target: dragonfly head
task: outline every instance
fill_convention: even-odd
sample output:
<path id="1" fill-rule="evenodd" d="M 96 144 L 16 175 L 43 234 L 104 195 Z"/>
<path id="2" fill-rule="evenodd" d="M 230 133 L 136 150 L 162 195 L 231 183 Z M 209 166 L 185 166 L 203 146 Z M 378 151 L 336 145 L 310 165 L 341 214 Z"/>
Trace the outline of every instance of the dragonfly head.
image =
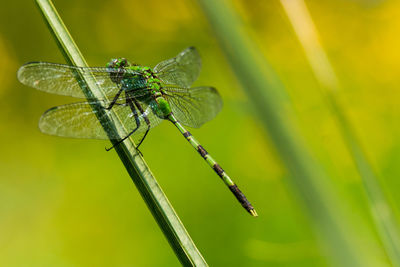
<path id="1" fill-rule="evenodd" d="M 119 84 L 121 81 L 123 77 L 125 72 L 124 69 L 127 67 L 131 66 L 130 62 L 128 62 L 126 58 L 115 58 L 117 59 L 112 59 L 106 64 L 106 68 L 110 70 L 110 77 L 113 82 Z"/>
<path id="2" fill-rule="evenodd" d="M 112 60 L 106 64 L 107 69 L 108 68 L 117 69 L 128 67 L 132 65 L 126 60 L 128 59 L 125 58 L 118 58 L 114 59 L 110 59 Z"/>

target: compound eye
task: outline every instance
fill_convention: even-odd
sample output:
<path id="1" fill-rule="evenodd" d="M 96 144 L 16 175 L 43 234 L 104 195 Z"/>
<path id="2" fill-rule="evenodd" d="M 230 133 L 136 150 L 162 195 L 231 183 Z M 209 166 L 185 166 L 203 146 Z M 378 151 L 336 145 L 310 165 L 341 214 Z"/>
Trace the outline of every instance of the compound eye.
<path id="1" fill-rule="evenodd" d="M 108 63 L 107 62 L 106 67 L 109 68 L 115 68 L 118 62 L 118 59 L 113 59 Z"/>

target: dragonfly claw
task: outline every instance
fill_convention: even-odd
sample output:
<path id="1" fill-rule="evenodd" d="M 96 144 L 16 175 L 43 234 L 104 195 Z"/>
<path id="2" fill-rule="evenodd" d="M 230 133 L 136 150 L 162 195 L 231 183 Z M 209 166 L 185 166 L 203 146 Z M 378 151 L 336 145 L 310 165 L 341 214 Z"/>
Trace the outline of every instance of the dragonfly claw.
<path id="1" fill-rule="evenodd" d="M 136 150 L 138 153 L 139 154 L 143 157 L 143 153 L 138 149 L 138 145 L 136 148 Z"/>

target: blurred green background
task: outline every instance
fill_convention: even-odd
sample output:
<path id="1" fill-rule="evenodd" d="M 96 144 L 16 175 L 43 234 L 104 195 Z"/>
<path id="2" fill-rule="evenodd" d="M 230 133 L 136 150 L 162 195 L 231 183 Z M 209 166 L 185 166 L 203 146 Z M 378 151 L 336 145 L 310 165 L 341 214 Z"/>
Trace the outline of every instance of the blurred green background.
<path id="1" fill-rule="evenodd" d="M 53 1 L 90 66 L 103 66 L 110 58 L 123 56 L 136 63 L 153 66 L 160 61 L 174 56 L 188 46 L 195 45 L 202 55 L 203 69 L 196 85 L 212 85 L 218 89 L 224 100 L 224 110 L 212 121 L 192 132 L 244 191 L 259 213 L 259 217 L 255 219 L 246 214 L 217 177 L 170 123 L 164 123 L 151 131 L 141 148 L 147 162 L 202 254 L 211 266 L 327 266 L 330 262 L 315 234 L 312 221 L 317 219 L 306 216 L 305 208 L 286 181 L 288 175 L 266 133 L 257 120 L 251 105 L 225 58 L 201 8 L 196 1 L 104 1 L 72 1 Z M 115 152 L 105 152 L 106 141 L 65 139 L 41 134 L 37 126 L 40 115 L 50 107 L 72 102 L 76 99 L 43 93 L 19 84 L 15 74 L 20 65 L 29 61 L 65 62 L 33 1 L 6 1 L 0 11 L 0 136 L 3 141 L 0 150 L 0 266 L 179 266 L 178 261 L 137 191 Z M 306 2 L 327 53 L 342 85 L 340 98 L 361 142 L 377 173 L 390 205 L 398 217 L 400 160 L 399 90 L 400 48 L 400 4 L 395 1 L 313 1 Z M 279 1 L 236 0 L 231 2 L 245 24 L 243 31 L 252 37 L 279 76 L 287 90 L 287 97 L 294 106 L 296 122 L 306 143 L 334 186 L 335 196 L 345 203 L 350 217 L 342 219 L 356 226 L 349 237 L 361 244 L 365 260 L 373 266 L 391 266 L 370 214 L 370 208 L 358 173 L 325 99 L 318 86 L 308 62 Z"/>

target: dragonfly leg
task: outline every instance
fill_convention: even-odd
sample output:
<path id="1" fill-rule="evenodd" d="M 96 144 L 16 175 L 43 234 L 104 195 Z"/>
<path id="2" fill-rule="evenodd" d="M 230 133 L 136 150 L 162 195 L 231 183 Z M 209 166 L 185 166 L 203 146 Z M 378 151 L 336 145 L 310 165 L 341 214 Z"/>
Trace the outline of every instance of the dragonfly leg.
<path id="1" fill-rule="evenodd" d="M 136 125 L 135 129 L 134 129 L 126 136 L 120 140 L 111 147 L 110 148 L 106 148 L 106 151 L 109 151 L 124 141 L 128 138 L 134 133 L 135 133 L 140 126 L 140 120 L 136 109 L 131 101 L 127 99 L 127 103 L 130 107 L 134 115 L 135 121 L 136 121 Z M 143 155 L 139 150 L 137 151 L 142 155 Z"/>
<path id="2" fill-rule="evenodd" d="M 138 126 L 126 136 L 117 142 L 118 143 L 113 144 L 113 146 L 109 148 L 106 148 L 106 151 L 109 151 L 113 149 L 113 148 L 121 143 L 131 136 L 139 127 Z M 141 154 L 143 154 L 140 151 L 138 152 Z"/>
<path id="3" fill-rule="evenodd" d="M 122 87 L 117 93 L 110 104 L 106 109 L 109 110 L 112 108 L 118 99 L 123 90 Z"/>
<path id="4" fill-rule="evenodd" d="M 137 100 L 133 97 L 132 98 L 128 98 L 127 97 L 126 102 L 130 107 L 134 115 L 136 122 L 136 128 L 132 131 L 126 136 L 113 145 L 111 148 L 106 149 L 106 151 L 110 151 L 112 149 L 117 145 L 118 145 L 124 141 L 128 138 L 139 129 L 140 125 L 140 121 L 137 110 L 138 111 L 139 111 L 141 116 L 142 116 L 147 125 L 147 129 L 145 133 L 141 139 L 136 147 L 136 150 L 143 156 L 142 152 L 139 150 L 139 146 L 141 145 L 148 133 L 150 129 L 150 121 L 147 115 L 144 111 L 143 108 Z M 115 97 L 113 101 L 115 103 L 112 105 L 116 104 L 114 100 L 118 98 L 119 97 Z"/>
<path id="5" fill-rule="evenodd" d="M 137 150 L 139 150 L 139 146 L 141 145 L 148 133 L 150 129 L 150 125 L 148 125 L 148 127 L 144 135 L 141 139 L 136 147 Z"/>
<path id="6" fill-rule="evenodd" d="M 141 145 L 148 133 L 150 129 L 150 120 L 149 120 L 147 115 L 144 111 L 142 107 L 139 102 L 135 99 L 133 99 L 133 101 L 141 113 L 147 125 L 148 126 L 146 131 L 144 135 L 141 139 L 136 147 L 137 150 L 143 155 L 139 150 L 139 146 Z"/>

